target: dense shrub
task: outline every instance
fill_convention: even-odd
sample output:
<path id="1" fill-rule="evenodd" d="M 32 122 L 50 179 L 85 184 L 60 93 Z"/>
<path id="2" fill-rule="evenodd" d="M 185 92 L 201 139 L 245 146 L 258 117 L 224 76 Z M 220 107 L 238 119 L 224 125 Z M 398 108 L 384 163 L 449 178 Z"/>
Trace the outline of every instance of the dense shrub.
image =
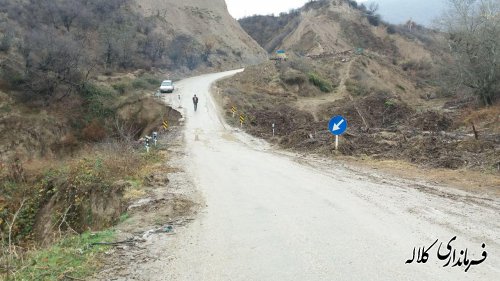
<path id="1" fill-rule="evenodd" d="M 331 84 L 331 83 L 319 76 L 318 75 L 318 74 L 312 72 L 308 74 L 309 80 L 309 81 L 323 92 L 329 92 L 333 91 L 333 87 Z"/>
<path id="2" fill-rule="evenodd" d="M 308 79 L 308 78 L 304 73 L 294 70 L 290 69 L 281 74 L 281 78 L 284 82 L 290 85 L 301 85 L 305 83 Z"/>
<path id="3" fill-rule="evenodd" d="M 391 24 L 388 24 L 386 30 L 388 34 L 396 34 L 397 32 L 397 30 L 395 26 Z"/>
<path id="4" fill-rule="evenodd" d="M 127 83 L 120 82 L 112 85 L 113 89 L 117 91 L 118 93 L 122 95 L 126 93 L 130 87 L 131 86 Z"/>
<path id="5" fill-rule="evenodd" d="M 115 112 L 109 104 L 113 101 L 116 95 L 113 89 L 105 87 L 101 87 L 90 83 L 86 83 L 82 88 L 79 93 L 83 97 L 84 101 L 85 116 L 84 117 L 85 121 L 89 122 L 95 119 L 99 120 L 103 120 L 109 117 L 114 116 Z"/>
<path id="6" fill-rule="evenodd" d="M 146 80 L 139 78 L 140 79 L 135 79 L 132 83 L 133 88 L 136 89 L 147 89 L 149 84 Z"/>
<path id="7" fill-rule="evenodd" d="M 93 119 L 82 131 L 82 136 L 84 140 L 92 142 L 98 142 L 102 140 L 107 136 L 107 132 L 106 130 L 100 123 L 97 119 Z"/>
<path id="8" fill-rule="evenodd" d="M 368 22 L 372 25 L 375 26 L 379 26 L 381 23 L 381 16 L 377 14 L 372 14 L 374 15 L 368 15 L 367 18 Z"/>
<path id="9" fill-rule="evenodd" d="M 11 48 L 13 43 L 14 35 L 11 33 L 7 33 L 9 32 L 2 34 L 0 37 L 0 52 L 8 52 Z"/>

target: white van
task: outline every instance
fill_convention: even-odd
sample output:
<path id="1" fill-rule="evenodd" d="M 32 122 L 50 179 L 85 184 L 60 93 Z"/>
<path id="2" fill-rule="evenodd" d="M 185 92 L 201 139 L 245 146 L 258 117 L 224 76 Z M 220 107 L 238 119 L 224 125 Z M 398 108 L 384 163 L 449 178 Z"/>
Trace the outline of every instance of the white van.
<path id="1" fill-rule="evenodd" d="M 172 93 L 174 90 L 174 85 L 172 81 L 170 80 L 164 80 L 161 84 L 160 89 L 159 89 L 161 93 L 165 93 L 164 92 L 168 93 Z"/>

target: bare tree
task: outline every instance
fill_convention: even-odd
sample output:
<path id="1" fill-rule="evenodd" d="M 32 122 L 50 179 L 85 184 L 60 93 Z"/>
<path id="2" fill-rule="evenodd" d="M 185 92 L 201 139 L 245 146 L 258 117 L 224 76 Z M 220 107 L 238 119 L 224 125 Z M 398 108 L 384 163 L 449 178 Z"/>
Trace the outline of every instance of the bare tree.
<path id="1" fill-rule="evenodd" d="M 21 45 L 20 50 L 25 60 L 25 81 L 24 94 L 32 98 L 36 97 L 43 100 L 46 103 L 59 92 L 69 92 L 79 88 L 83 77 L 83 60 L 87 55 L 85 51 L 76 41 L 69 37 L 57 36 L 57 32 L 50 28 L 44 29 L 36 29 L 26 35 Z"/>
<path id="2" fill-rule="evenodd" d="M 65 28 L 69 32 L 71 27 L 75 21 L 80 15 L 82 10 L 84 10 L 84 8 L 81 2 L 82 1 L 63 1 L 57 4 L 59 5 L 57 6 L 60 20 Z"/>
<path id="3" fill-rule="evenodd" d="M 371 2 L 373 3 L 370 3 L 368 7 L 368 11 L 370 14 L 374 14 L 378 11 L 379 7 L 379 4 L 375 2 Z"/>
<path id="4" fill-rule="evenodd" d="M 454 60 L 450 71 L 455 82 L 466 86 L 474 91 L 479 97 L 485 105 L 491 105 L 495 99 L 499 97 L 500 91 L 500 1 L 496 0 L 448 0 L 449 4 L 448 10 L 439 21 L 439 24 L 448 35 L 448 45 L 450 50 L 454 57 Z"/>
<path id="5" fill-rule="evenodd" d="M 22 209 L 26 201 L 26 197 L 25 199 L 24 197 L 19 207 L 13 216 L 12 220 L 8 225 L 9 230 L 8 231 L 8 247 L 7 268 L 7 280 L 11 271 L 11 264 L 13 261 L 13 255 L 16 255 L 15 246 L 14 244 L 13 246 L 13 237 L 12 239 L 13 228 L 16 222 L 16 220 Z"/>

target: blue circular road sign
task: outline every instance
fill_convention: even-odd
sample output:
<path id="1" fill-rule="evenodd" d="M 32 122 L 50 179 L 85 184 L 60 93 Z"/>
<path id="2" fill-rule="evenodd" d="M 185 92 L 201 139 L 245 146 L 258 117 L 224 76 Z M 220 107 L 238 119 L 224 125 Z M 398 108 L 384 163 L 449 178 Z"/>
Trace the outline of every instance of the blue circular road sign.
<path id="1" fill-rule="evenodd" d="M 343 116 L 339 115 L 334 117 L 330 120 L 328 127 L 329 131 L 334 135 L 340 135 L 344 133 L 346 131 L 347 127 L 347 121 Z"/>

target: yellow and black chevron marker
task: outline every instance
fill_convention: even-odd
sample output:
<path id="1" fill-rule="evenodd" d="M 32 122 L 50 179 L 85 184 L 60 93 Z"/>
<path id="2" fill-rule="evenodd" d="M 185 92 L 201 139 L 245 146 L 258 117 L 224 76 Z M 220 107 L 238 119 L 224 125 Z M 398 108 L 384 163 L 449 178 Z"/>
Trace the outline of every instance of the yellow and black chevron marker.
<path id="1" fill-rule="evenodd" d="M 231 110 L 233 117 L 234 118 L 237 111 L 237 108 L 234 106 L 232 106 Z"/>
<path id="2" fill-rule="evenodd" d="M 164 129 L 168 129 L 169 126 L 168 121 L 169 120 L 165 120 L 162 125 L 163 125 L 163 127 Z"/>
<path id="3" fill-rule="evenodd" d="M 242 113 L 240 116 L 240 124 L 242 127 L 245 120 L 245 117 Z"/>

